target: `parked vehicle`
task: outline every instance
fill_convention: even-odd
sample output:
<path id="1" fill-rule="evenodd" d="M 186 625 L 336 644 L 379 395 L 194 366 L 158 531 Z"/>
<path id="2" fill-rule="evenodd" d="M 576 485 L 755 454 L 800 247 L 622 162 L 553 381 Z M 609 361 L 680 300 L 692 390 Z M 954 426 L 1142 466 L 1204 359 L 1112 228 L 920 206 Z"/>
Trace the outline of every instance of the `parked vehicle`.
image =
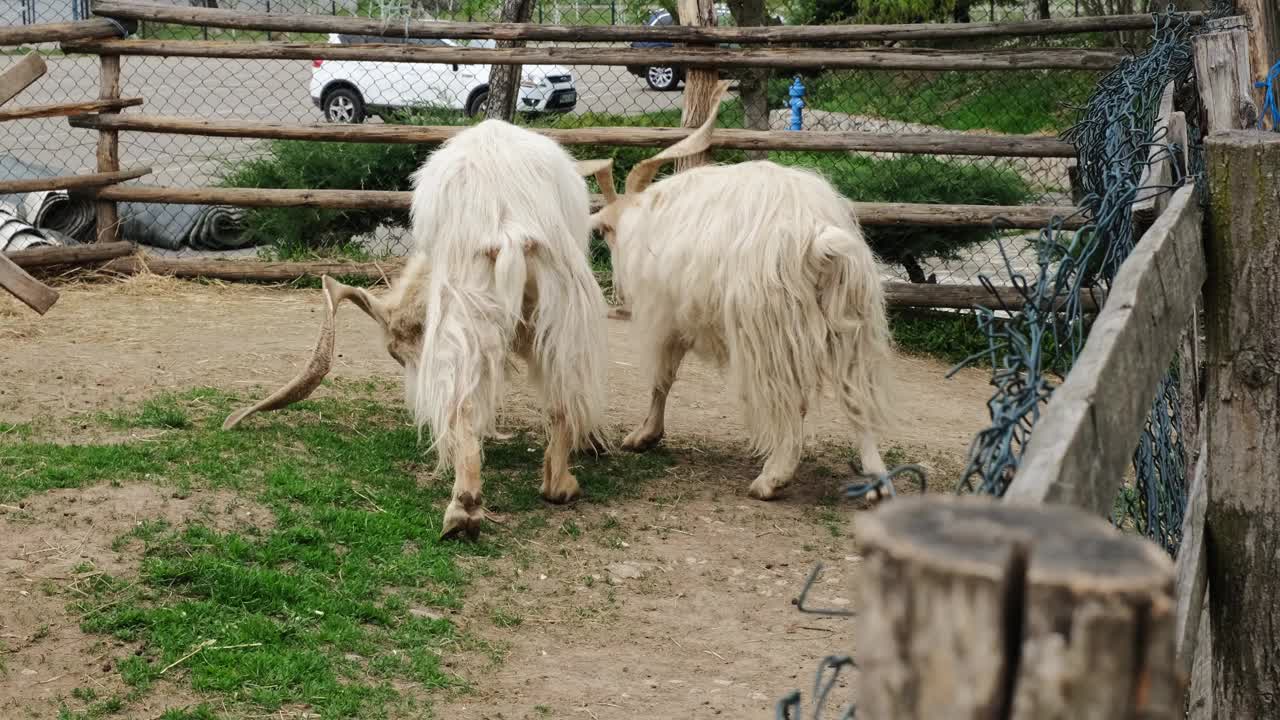
<path id="1" fill-rule="evenodd" d="M 684 80 L 685 73 L 683 68 L 667 66 L 627 66 L 627 70 L 632 74 L 645 79 L 651 89 L 659 91 L 675 91 Z M 654 10 L 644 24 L 646 26 L 669 26 L 675 24 L 675 20 L 667 10 Z M 718 4 L 715 9 L 717 26 L 734 27 L 735 22 L 728 7 Z M 631 43 L 631 48 L 672 48 L 672 43 L 663 41 L 636 41 Z M 783 18 L 776 16 L 772 18 L 774 24 L 783 24 Z M 730 44 L 721 44 L 721 47 L 734 47 Z"/>
<path id="2" fill-rule="evenodd" d="M 434 107 L 460 110 L 471 116 L 483 113 L 488 99 L 490 66 L 477 64 L 434 64 L 380 61 L 313 60 L 310 87 L 312 101 L 330 122 L 361 123 L 370 115 L 384 116 L 399 110 L 417 107 Z M 546 65 L 523 66 L 516 110 L 527 113 L 564 113 L 576 108 L 577 93 L 572 74 L 566 67 Z M 458 42 L 440 39 L 392 38 L 339 34 L 331 34 L 328 42 L 346 45 L 371 43 L 434 46 L 461 46 Z M 492 47 L 493 40 L 473 42 L 469 46 Z"/>

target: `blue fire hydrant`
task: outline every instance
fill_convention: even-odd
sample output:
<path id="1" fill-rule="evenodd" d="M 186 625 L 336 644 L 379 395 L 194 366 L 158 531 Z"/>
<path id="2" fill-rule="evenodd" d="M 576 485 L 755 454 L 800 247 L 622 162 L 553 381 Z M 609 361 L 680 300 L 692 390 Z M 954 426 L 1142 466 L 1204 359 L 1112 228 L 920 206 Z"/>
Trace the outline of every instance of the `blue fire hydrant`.
<path id="1" fill-rule="evenodd" d="M 804 97 L 806 90 L 804 85 L 802 84 L 800 76 L 797 75 L 789 89 L 790 100 L 789 104 L 791 111 L 789 130 L 796 131 L 802 130 L 802 111 L 805 106 Z"/>

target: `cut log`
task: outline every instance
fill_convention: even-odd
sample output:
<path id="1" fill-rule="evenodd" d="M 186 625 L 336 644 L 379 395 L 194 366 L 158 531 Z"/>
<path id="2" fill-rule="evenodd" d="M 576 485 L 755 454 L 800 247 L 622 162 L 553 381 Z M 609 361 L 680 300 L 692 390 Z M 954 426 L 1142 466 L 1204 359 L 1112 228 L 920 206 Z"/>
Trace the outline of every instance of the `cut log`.
<path id="1" fill-rule="evenodd" d="M 1161 549 L 1141 538 L 1121 534 L 1102 519 L 1067 507 L 1010 505 L 983 497 L 901 497 L 859 517 L 857 536 L 865 557 L 858 583 L 860 603 L 857 625 L 858 715 L 881 719 L 1014 720 L 1078 720 L 1082 718 L 1172 720 L 1182 714 L 1182 694 L 1175 669 L 1173 567 Z"/>
<path id="2" fill-rule="evenodd" d="M 71 116 L 121 109 L 128 107 L 143 105 L 143 98 L 123 98 L 119 100 L 102 100 L 74 103 L 52 104 L 25 107 L 6 110 L 0 110 L 0 122 L 15 120 L 43 118 L 48 117 Z"/>
<path id="3" fill-rule="evenodd" d="M 31 52 L 16 62 L 10 65 L 0 72 L 0 105 L 3 105 L 44 75 L 47 71 L 47 66 L 39 53 Z"/>
<path id="4" fill-rule="evenodd" d="M 47 177 L 15 180 L 0 180 L 0 193 L 16 193 L 35 192 L 47 190 L 63 190 L 76 191 L 119 183 L 144 176 L 151 172 L 151 168 L 145 167 L 118 171 L 79 175 Z"/>
<path id="5" fill-rule="evenodd" d="M 45 314 L 48 310 L 58 299 L 58 293 L 29 275 L 20 267 L 4 255 L 0 255 L 0 287 L 9 292 L 40 315 Z"/>

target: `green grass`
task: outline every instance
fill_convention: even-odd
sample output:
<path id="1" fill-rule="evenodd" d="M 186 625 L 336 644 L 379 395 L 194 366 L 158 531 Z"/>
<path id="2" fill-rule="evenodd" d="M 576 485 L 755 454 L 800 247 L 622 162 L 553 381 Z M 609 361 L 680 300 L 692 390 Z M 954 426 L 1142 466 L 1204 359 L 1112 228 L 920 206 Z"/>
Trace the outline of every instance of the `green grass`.
<path id="1" fill-rule="evenodd" d="M 805 102 L 808 108 L 932 125 L 953 130 L 989 130 L 1007 134 L 1058 133 L 1072 125 L 1076 118 L 1076 108 L 1084 106 L 1100 75 L 1091 71 L 1056 71 L 889 73 L 881 71 L 852 71 L 830 72 L 802 80 L 806 86 Z M 771 108 L 785 104 L 791 78 L 775 77 L 770 84 Z"/>
<path id="2" fill-rule="evenodd" d="M 971 313 L 950 313 L 905 309 L 890 311 L 890 325 L 896 344 L 900 350 L 913 354 L 933 357 L 948 363 L 955 363 L 982 352 L 988 348 L 987 336 L 979 330 L 976 317 Z M 990 360 L 983 356 L 977 359 L 976 366 L 990 366 Z"/>
<path id="3" fill-rule="evenodd" d="M 139 651 L 115 667 L 130 692 L 103 699 L 84 689 L 63 714 L 68 718 L 105 718 L 122 711 L 160 683 L 178 682 L 217 702 L 164 715 L 173 720 L 207 720 L 218 716 L 209 708 L 227 706 L 261 714 L 303 704 L 323 718 L 365 718 L 414 702 L 394 688 L 408 683 L 428 693 L 462 686 L 441 664 L 444 653 L 484 648 L 448 621 L 410 612 L 417 607 L 463 608 L 469 576 L 458 558 L 501 554 L 513 535 L 490 527 L 477 544 L 438 540 L 441 513 L 451 480 L 418 481 L 433 464 L 388 388 L 377 383 L 341 383 L 338 398 L 305 401 L 284 412 L 258 416 L 236 431 L 222 432 L 219 423 L 243 399 L 210 389 L 158 396 L 129 411 L 84 419 L 104 428 L 162 430 L 140 441 L 70 446 L 38 441 L 40 427 L 0 438 L 0 502 L 14 504 L 37 492 L 107 483 L 158 482 L 177 488 L 232 488 L 268 507 L 275 521 L 270 526 L 236 526 L 214 515 L 181 527 L 146 519 L 116 542 L 117 549 L 137 551 L 141 558 L 136 579 L 100 575 L 80 584 L 90 595 L 68 596 L 88 632 L 138 644 Z M 541 439 L 522 436 L 488 445 L 484 465 L 486 507 L 498 513 L 526 514 L 513 532 L 539 525 L 544 506 L 539 497 Z M 639 493 L 644 480 L 662 474 L 670 459 L 661 453 L 575 459 L 575 472 L 588 503 Z M 492 620 L 503 628 L 519 624 L 519 617 L 496 611 Z"/>

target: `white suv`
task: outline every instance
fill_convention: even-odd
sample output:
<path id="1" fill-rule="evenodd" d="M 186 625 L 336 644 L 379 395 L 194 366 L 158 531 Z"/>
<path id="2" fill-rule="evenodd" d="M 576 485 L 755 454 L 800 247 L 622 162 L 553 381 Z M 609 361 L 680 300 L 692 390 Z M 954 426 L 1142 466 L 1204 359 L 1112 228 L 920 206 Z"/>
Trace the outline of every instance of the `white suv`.
<path id="1" fill-rule="evenodd" d="M 488 96 L 489 65 L 450 65 L 383 61 L 313 60 L 310 87 L 312 101 L 330 122 L 361 123 L 370 115 L 382 115 L 414 107 L 440 107 L 463 111 L 468 115 L 483 114 Z M 568 69 L 558 66 L 534 65 L 523 67 L 516 110 L 528 113 L 569 112 L 577 105 L 577 94 L 572 75 Z M 330 34 L 329 42 L 347 45 L 373 43 L 433 46 L 459 46 L 458 42 L 437 39 L 389 38 L 340 34 Z M 472 46 L 492 47 L 493 40 L 476 41 Z"/>

